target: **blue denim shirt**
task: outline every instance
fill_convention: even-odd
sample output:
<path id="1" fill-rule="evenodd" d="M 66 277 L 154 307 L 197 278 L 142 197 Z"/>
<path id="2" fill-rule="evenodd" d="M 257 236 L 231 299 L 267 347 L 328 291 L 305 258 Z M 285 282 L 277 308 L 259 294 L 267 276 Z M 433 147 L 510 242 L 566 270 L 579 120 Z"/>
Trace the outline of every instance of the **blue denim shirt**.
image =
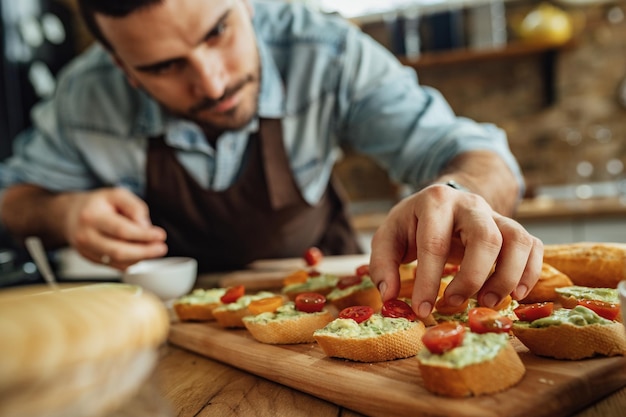
<path id="1" fill-rule="evenodd" d="M 333 166 L 341 154 L 339 145 L 345 144 L 372 157 L 386 169 L 393 180 L 418 187 L 436 176 L 449 160 L 464 151 L 480 149 L 494 151 L 504 158 L 523 184 L 520 170 L 509 149 L 504 132 L 491 124 L 481 124 L 455 115 L 442 96 L 435 90 L 419 85 L 414 70 L 403 66 L 383 47 L 341 18 L 313 13 L 301 6 L 279 2 L 255 2 L 254 24 L 262 68 L 262 78 L 257 117 L 282 118 L 285 145 L 295 178 L 306 200 L 315 204 L 325 190 Z M 35 183 L 53 191 L 86 190 L 104 186 L 124 186 L 141 196 L 145 193 L 147 140 L 163 133 L 167 143 L 175 148 L 180 161 L 202 186 L 216 190 L 227 189 L 236 178 L 249 135 L 258 128 L 258 118 L 241 130 L 223 133 L 215 148 L 208 145 L 200 128 L 193 123 L 172 117 L 145 93 L 130 86 L 124 75 L 100 46 L 93 46 L 69 65 L 60 75 L 54 97 L 35 107 L 32 113 L 34 128 L 20 135 L 15 143 L 14 156 L 0 165 L 0 189 L 16 183 Z"/>

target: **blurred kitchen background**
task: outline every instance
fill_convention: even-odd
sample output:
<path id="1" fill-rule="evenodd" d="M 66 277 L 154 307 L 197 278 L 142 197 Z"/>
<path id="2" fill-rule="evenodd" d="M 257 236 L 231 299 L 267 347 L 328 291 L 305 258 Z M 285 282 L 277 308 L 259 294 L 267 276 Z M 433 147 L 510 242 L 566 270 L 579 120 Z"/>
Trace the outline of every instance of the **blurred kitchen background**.
<path id="1" fill-rule="evenodd" d="M 546 243 L 582 241 L 626 241 L 626 186 L 624 166 L 626 159 L 626 0 L 306 0 L 301 0 L 314 8 L 344 16 L 396 54 L 404 63 L 416 69 L 421 83 L 440 89 L 458 115 L 500 125 L 508 134 L 511 148 L 522 166 L 528 187 L 525 198 L 516 215 L 517 219 Z M 13 135 L 29 124 L 28 113 L 34 102 L 53 93 L 58 68 L 93 42 L 76 14 L 75 0 L 0 0 L 2 59 L 0 70 L 0 160 L 9 157 Z M 413 190 L 400 184 L 393 184 L 382 170 L 367 158 L 345 149 L 345 157 L 336 168 L 352 201 L 351 207 L 365 246 L 390 205 Z M 18 250 L 18 261 L 5 268 L 0 251 L 0 274 L 22 264 Z M 6 236 L 0 236 L 0 248 L 13 246 Z"/>

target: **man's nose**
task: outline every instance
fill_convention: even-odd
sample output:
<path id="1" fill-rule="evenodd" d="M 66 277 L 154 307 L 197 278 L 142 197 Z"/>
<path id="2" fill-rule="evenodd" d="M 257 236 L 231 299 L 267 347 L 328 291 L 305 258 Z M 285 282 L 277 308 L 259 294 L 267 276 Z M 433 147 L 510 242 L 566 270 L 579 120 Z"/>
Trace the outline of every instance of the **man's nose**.
<path id="1" fill-rule="evenodd" d="M 221 54 L 217 51 L 201 46 L 194 53 L 191 60 L 192 83 L 191 86 L 193 94 L 198 97 L 207 97 L 213 99 L 218 99 L 224 95 L 227 85 L 227 75 L 222 60 Z"/>

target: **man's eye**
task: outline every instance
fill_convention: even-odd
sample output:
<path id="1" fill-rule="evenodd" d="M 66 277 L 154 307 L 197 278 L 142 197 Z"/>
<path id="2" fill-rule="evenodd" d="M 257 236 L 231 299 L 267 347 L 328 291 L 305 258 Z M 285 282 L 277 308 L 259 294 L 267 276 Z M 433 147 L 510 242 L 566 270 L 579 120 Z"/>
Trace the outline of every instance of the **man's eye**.
<path id="1" fill-rule="evenodd" d="M 170 62 L 161 64 L 151 67 L 148 71 L 150 73 L 154 75 L 162 75 L 166 74 L 171 73 L 177 70 L 182 66 L 179 62 L 173 61 L 174 62 Z"/>
<path id="2" fill-rule="evenodd" d="M 208 40 L 218 37 L 224 33 L 227 27 L 227 26 L 225 22 L 220 22 L 209 34 L 207 37 L 207 41 Z"/>

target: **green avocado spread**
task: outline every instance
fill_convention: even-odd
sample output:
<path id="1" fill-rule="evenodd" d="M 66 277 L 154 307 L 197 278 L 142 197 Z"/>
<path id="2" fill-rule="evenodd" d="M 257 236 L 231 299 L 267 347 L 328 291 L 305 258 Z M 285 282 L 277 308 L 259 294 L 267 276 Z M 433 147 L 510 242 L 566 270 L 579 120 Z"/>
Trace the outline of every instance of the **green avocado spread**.
<path id="1" fill-rule="evenodd" d="M 342 338 L 366 338 L 375 337 L 380 335 L 397 331 L 406 330 L 418 324 L 403 318 L 393 318 L 385 317 L 378 313 L 374 313 L 370 318 L 358 324 L 355 320 L 338 318 L 331 322 L 323 328 L 315 331 L 314 335 L 333 335 Z"/>
<path id="2" fill-rule="evenodd" d="M 187 295 L 181 297 L 175 302 L 181 304 L 206 304 L 219 303 L 221 298 L 225 293 L 227 289 L 221 288 L 214 288 L 212 289 L 196 289 L 191 293 Z"/>
<path id="3" fill-rule="evenodd" d="M 470 309 L 479 306 L 477 300 L 470 297 L 468 305 L 465 311 L 451 315 L 446 315 L 438 313 L 435 309 L 432 314 L 434 319 L 438 321 L 457 321 L 465 324 L 468 320 L 468 313 Z M 518 307 L 519 303 L 515 300 L 512 300 L 508 306 L 504 309 L 498 311 L 500 314 L 506 317 L 514 317 L 514 309 Z"/>
<path id="4" fill-rule="evenodd" d="M 258 300 L 264 298 L 275 296 L 275 294 L 271 292 L 266 291 L 262 291 L 255 294 L 249 295 L 244 295 L 240 297 L 235 302 L 221 305 L 217 309 L 230 311 L 234 311 L 239 310 L 245 308 L 249 305 L 251 301 Z"/>
<path id="5" fill-rule="evenodd" d="M 573 297 L 580 300 L 596 300 L 616 304 L 620 303 L 619 297 L 617 289 L 609 288 L 595 288 L 580 286 L 568 286 L 555 289 L 556 293 L 565 297 Z"/>
<path id="6" fill-rule="evenodd" d="M 466 331 L 461 345 L 442 354 L 433 354 L 426 348 L 421 349 L 417 356 L 421 363 L 428 365 L 455 368 L 462 368 L 474 364 L 490 360 L 496 357 L 501 350 L 507 345 L 509 336 L 505 333 L 489 333 L 479 334 Z"/>
<path id="7" fill-rule="evenodd" d="M 308 313 L 297 310 L 295 306 L 294 302 L 287 302 L 281 306 L 274 312 L 267 312 L 261 313 L 257 315 L 247 316 L 242 319 L 245 321 L 266 324 L 271 321 L 282 320 L 288 320 L 300 317 L 304 315 L 319 315 L 326 314 L 326 311 L 312 313 Z"/>
<path id="8" fill-rule="evenodd" d="M 317 276 L 313 277 L 309 277 L 304 283 L 296 283 L 285 286 L 282 290 L 284 294 L 288 293 L 297 292 L 314 292 L 331 287 L 335 286 L 338 280 L 338 276 L 329 274 L 324 274 Z"/>
<path id="9" fill-rule="evenodd" d="M 343 289 L 335 288 L 325 297 L 329 300 L 334 300 L 342 298 L 353 293 L 357 291 L 369 289 L 375 287 L 373 282 L 369 276 L 364 276 L 359 284 L 353 285 Z"/>
<path id="10" fill-rule="evenodd" d="M 582 326 L 596 324 L 611 324 L 612 321 L 603 318 L 588 308 L 583 306 L 577 306 L 572 309 L 561 308 L 555 310 L 550 316 L 538 319 L 531 322 L 518 322 L 514 325 L 526 325 L 532 328 L 543 328 L 556 325 L 561 325 L 566 324 L 578 326 Z"/>

